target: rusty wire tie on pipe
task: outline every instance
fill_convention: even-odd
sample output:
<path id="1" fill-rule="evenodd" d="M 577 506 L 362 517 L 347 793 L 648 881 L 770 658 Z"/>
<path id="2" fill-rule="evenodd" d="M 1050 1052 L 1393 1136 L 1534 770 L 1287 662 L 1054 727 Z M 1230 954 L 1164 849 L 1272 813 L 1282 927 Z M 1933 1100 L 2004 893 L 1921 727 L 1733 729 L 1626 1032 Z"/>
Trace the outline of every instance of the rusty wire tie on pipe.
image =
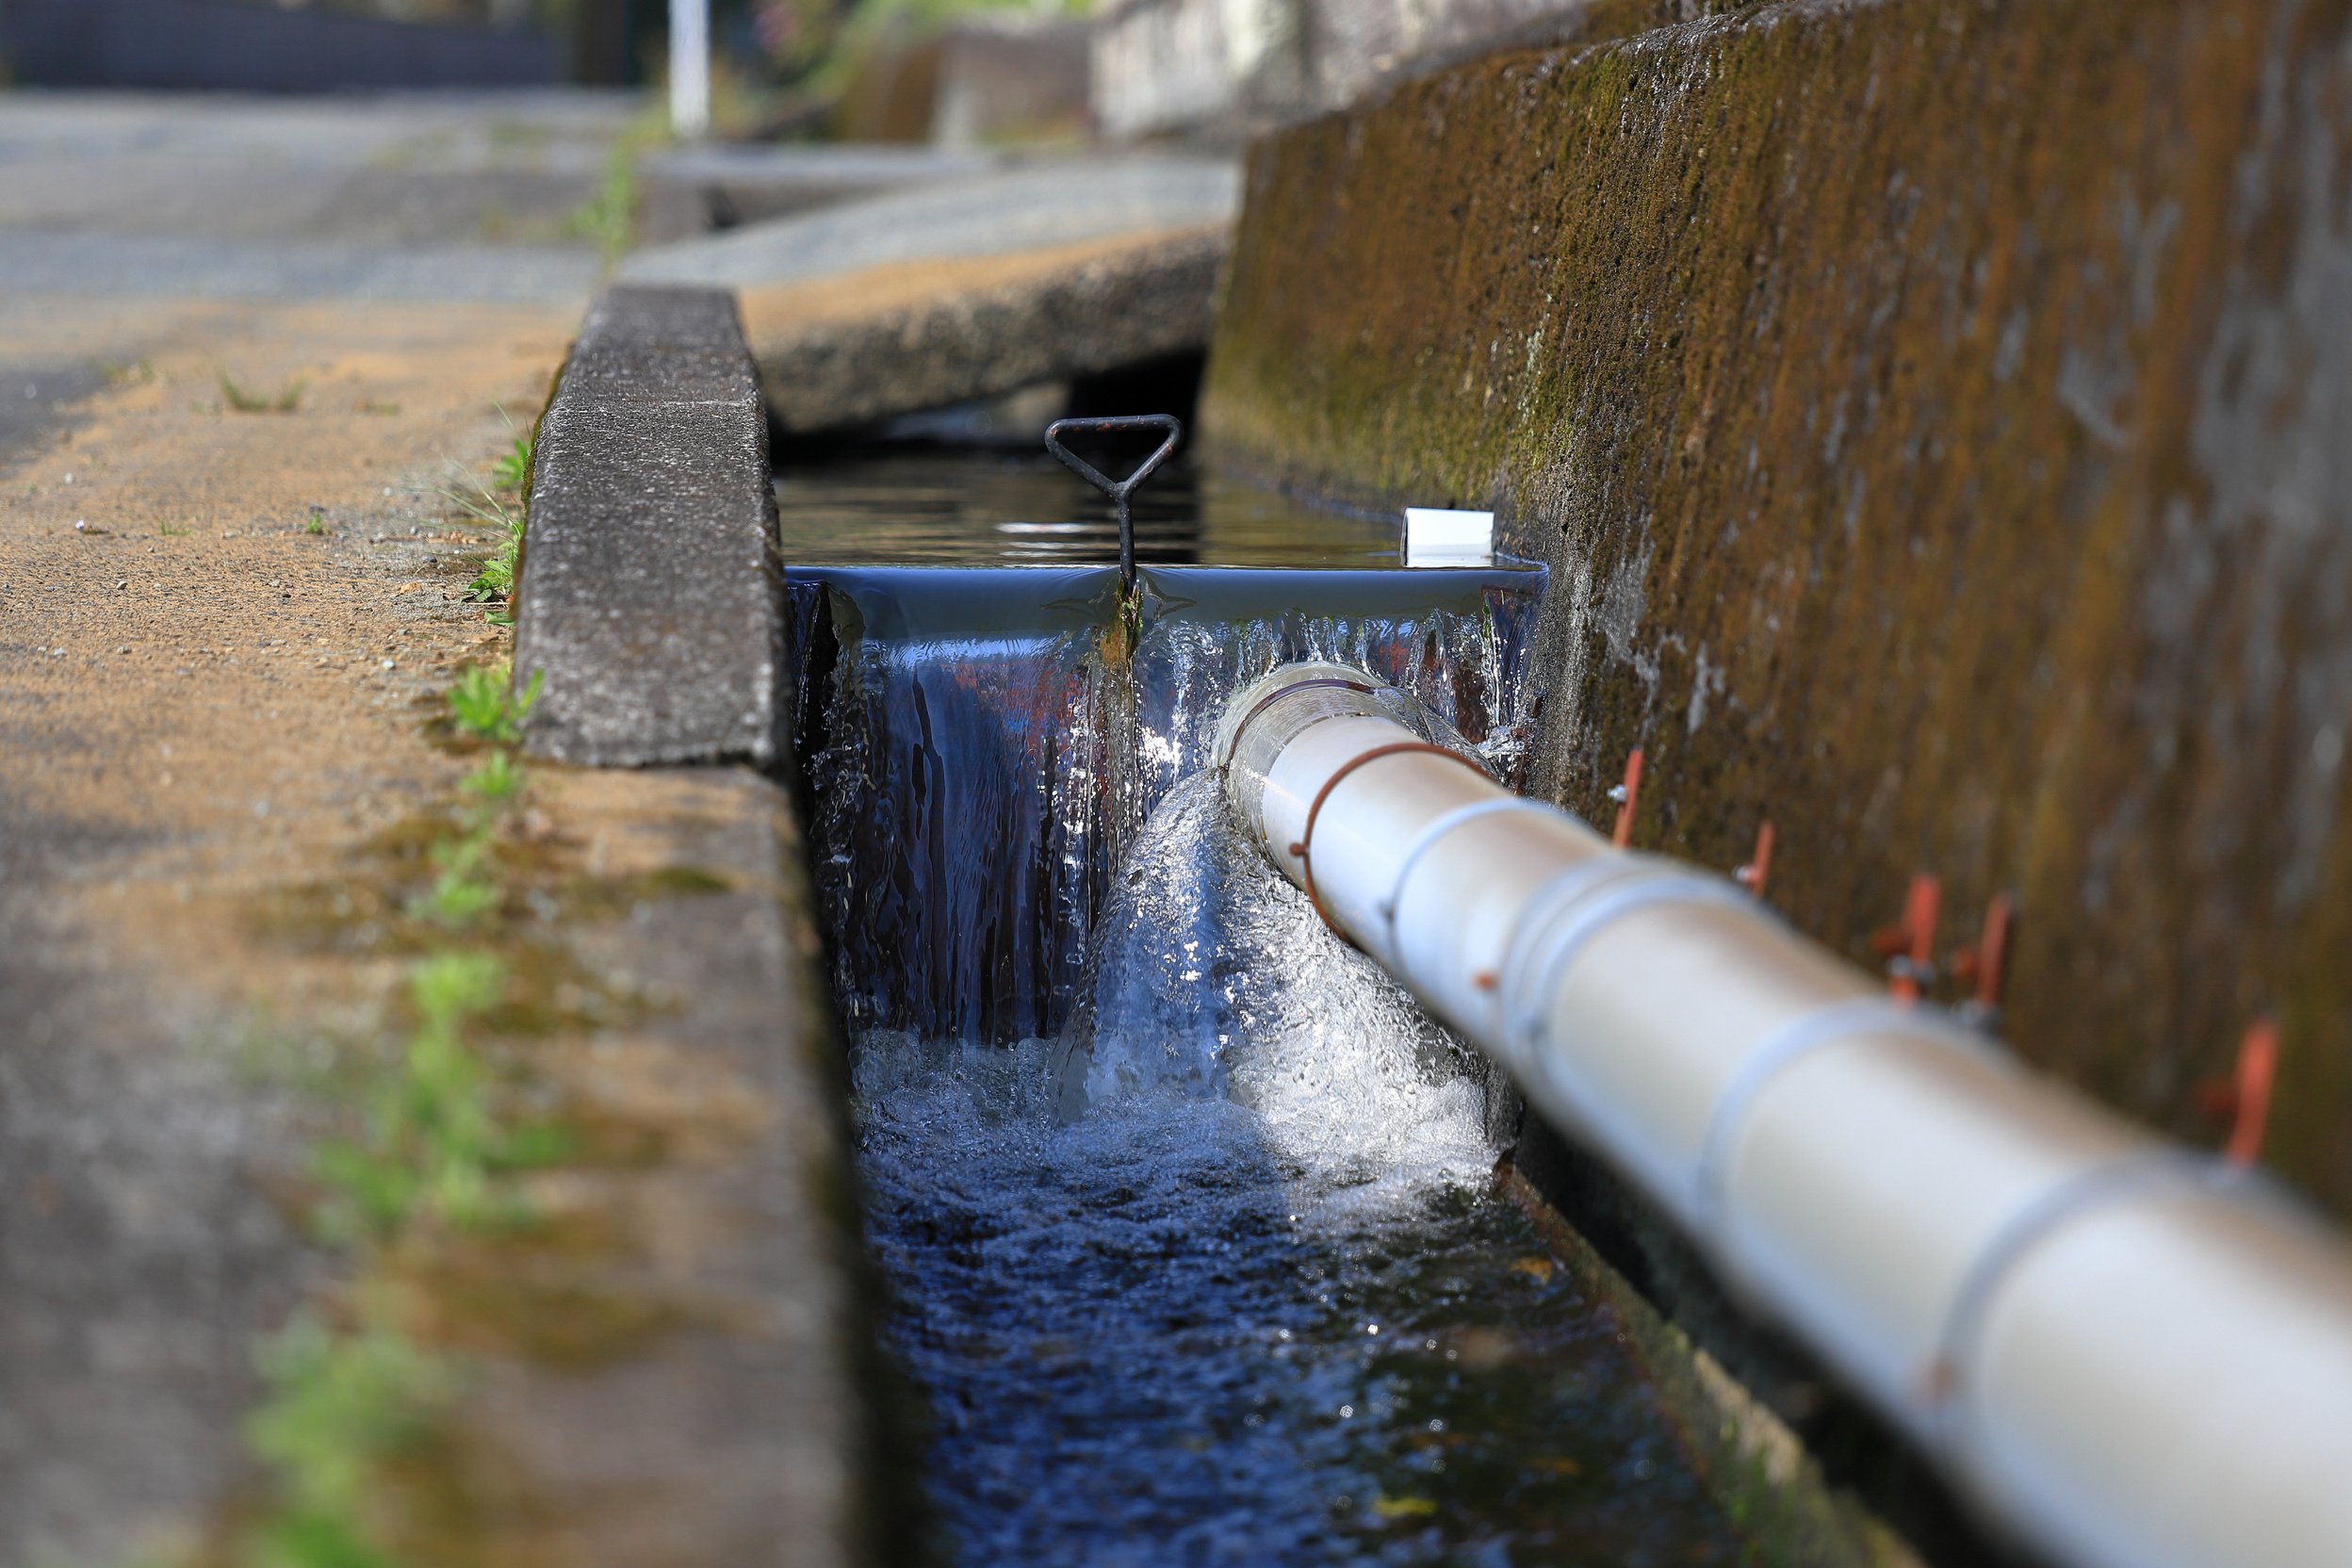
<path id="1" fill-rule="evenodd" d="M 1419 740 L 1377 745 L 1347 760 L 1323 783 L 1309 807 L 1299 840 L 1289 846 L 1289 852 L 1299 863 L 1303 890 L 1315 912 L 1331 933 L 1354 946 L 1353 939 L 1332 919 L 1320 895 L 1314 875 L 1310 848 L 1315 826 L 1324 805 L 1337 786 L 1358 769 L 1370 762 L 1396 755 L 1429 753 L 1456 761 L 1492 782 L 1492 775 L 1479 760 L 1442 745 Z"/>
<path id="2" fill-rule="evenodd" d="M 1182 435 L 1181 422 L 1172 416 L 1160 414 L 1098 417 L 1064 418 L 1048 425 L 1043 438 L 1048 451 L 1113 500 L 1119 534 L 1119 568 L 1122 592 L 1132 593 L 1137 578 L 1130 496 L 1172 452 Z M 1166 433 L 1163 441 L 1123 480 L 1115 482 L 1064 446 L 1061 437 L 1066 434 L 1106 434 L 1140 430 L 1158 430 Z"/>

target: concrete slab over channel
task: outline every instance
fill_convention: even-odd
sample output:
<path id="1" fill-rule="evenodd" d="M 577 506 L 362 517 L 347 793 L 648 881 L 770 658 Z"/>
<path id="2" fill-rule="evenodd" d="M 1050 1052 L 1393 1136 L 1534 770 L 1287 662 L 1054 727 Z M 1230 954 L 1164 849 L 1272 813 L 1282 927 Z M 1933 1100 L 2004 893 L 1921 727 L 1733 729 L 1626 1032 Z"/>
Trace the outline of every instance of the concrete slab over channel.
<path id="1" fill-rule="evenodd" d="M 517 608 L 516 678 L 544 682 L 527 738 L 531 751 L 566 761 L 608 765 L 742 760 L 765 768 L 776 761 L 782 622 L 767 432 L 758 381 L 727 296 L 712 289 L 618 287 L 593 306 L 539 431 Z"/>
<path id="2" fill-rule="evenodd" d="M 988 177 L 1006 168 L 1004 155 L 981 150 L 961 151 L 917 144 L 881 143 L 757 145 L 720 143 L 664 150 L 646 156 L 639 170 L 641 203 L 639 233 L 642 243 L 658 245 L 918 188 Z"/>
<path id="3" fill-rule="evenodd" d="M 868 421 L 1204 348 L 1213 325 L 1215 293 L 1238 198 L 1237 171 L 1220 160 L 1135 155 L 1066 160 L 856 204 L 640 253 L 622 269 L 630 282 L 693 284 L 736 290 L 774 416 L 786 430 L 811 431 Z"/>

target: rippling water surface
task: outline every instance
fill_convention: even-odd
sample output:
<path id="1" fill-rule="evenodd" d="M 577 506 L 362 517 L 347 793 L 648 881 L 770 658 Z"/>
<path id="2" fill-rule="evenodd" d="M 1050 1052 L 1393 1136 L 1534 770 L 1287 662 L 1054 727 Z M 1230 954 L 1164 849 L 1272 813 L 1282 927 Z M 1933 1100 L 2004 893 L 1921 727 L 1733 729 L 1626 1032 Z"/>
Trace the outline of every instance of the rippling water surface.
<path id="1" fill-rule="evenodd" d="M 1008 452 L 914 446 L 870 449 L 784 471 L 776 482 L 785 559 L 791 562 L 882 564 L 1066 564 L 1117 561 L 1118 534 L 1109 502 L 1042 450 Z M 1133 506 L 1140 561 L 1251 566 L 1364 565 L 1396 561 L 1398 521 L 1327 512 L 1201 470 L 1180 452 L 1135 491 Z"/>

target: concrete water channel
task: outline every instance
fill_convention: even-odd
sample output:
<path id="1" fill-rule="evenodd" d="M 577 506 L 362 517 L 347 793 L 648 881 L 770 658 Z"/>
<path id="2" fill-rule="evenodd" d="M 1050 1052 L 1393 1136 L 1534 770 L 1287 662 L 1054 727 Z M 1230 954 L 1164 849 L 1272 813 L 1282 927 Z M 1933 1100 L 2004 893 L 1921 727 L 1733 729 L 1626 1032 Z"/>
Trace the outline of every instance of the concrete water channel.
<path id="1" fill-rule="evenodd" d="M 1527 646 L 1543 577 L 1529 568 L 1401 570 L 1395 524 L 1323 514 L 1184 467 L 1137 495 L 1140 612 L 1128 637 L 1108 511 L 1041 453 L 927 447 L 781 468 L 777 487 L 797 673 L 795 748 L 838 1005 L 848 1028 L 868 1237 L 892 1299 L 885 1343 L 923 1396 L 925 1492 L 956 1562 L 1734 1562 L 1742 1548 L 1606 1309 L 1554 1259 L 1531 1219 L 1493 1190 L 1504 1120 L 1479 1062 L 1365 959 L 1332 939 L 1224 811 L 1208 752 L 1216 719 L 1239 687 L 1285 660 L 1344 657 L 1412 684 L 1462 744 L 1507 771 L 1524 734 Z"/>
<path id="2" fill-rule="evenodd" d="M 1181 458 L 1135 498 L 1136 596 L 1122 602 L 1111 509 L 1035 447 L 915 440 L 769 459 L 760 399 L 722 294 L 621 288 L 592 313 L 542 429 L 518 629 L 517 678 L 545 674 L 533 743 L 569 760 L 643 764 L 742 758 L 792 781 L 834 1021 L 780 1024 L 821 1056 L 846 1049 L 854 1175 L 804 1148 L 800 1208 L 822 1225 L 835 1179 L 856 1182 L 879 1316 L 809 1321 L 786 1360 L 831 1370 L 877 1334 L 892 1372 L 866 1387 L 879 1486 L 919 1499 L 884 1536 L 960 1562 L 1674 1562 L 1901 1560 L 1891 1534 L 1822 1483 L 1788 1431 L 1689 1348 L 1512 1168 L 1532 1161 L 1560 1192 L 1615 1192 L 1532 1125 L 1511 1085 L 1317 918 L 1225 810 L 1209 752 L 1229 700 L 1268 668 L 1300 659 L 1342 660 L 1410 693 L 1428 732 L 1509 779 L 1522 767 L 1534 706 L 1527 655 L 1546 578 L 1525 564 L 1403 569 L 1394 520 L 1313 509 Z M 831 1071 L 799 1072 L 807 1121 L 834 1116 Z"/>
<path id="3" fill-rule="evenodd" d="M 1614 1309 L 1495 1179 L 1520 1107 L 1508 1087 L 1363 956 L 1317 927 L 1308 905 L 1233 827 L 1205 763 L 1215 725 L 1233 692 L 1285 660 L 1347 658 L 1413 691 L 1455 743 L 1508 777 L 1526 744 L 1528 648 L 1544 574 L 1521 565 L 1402 570 L 1394 521 L 1317 511 L 1179 462 L 1136 496 L 1138 596 L 1125 610 L 1108 506 L 1037 449 L 902 442 L 807 462 L 787 452 L 753 497 L 743 458 L 766 444 L 743 398 L 723 297 L 623 290 L 593 315 L 542 433 L 516 666 L 547 671 L 538 745 L 606 761 L 747 754 L 795 781 L 835 1010 L 846 1043 L 864 1236 L 882 1285 L 881 1340 L 912 1400 L 924 1531 L 956 1562 L 1740 1561 L 1745 1541 Z M 682 520 L 608 531 L 596 513 L 624 466 L 659 469 Z M 743 572 L 768 527 L 781 542 L 781 572 Z M 629 618 L 603 620 L 613 582 L 634 589 Z"/>
<path id="4" fill-rule="evenodd" d="M 1560 809 L 1516 796 L 1540 708 L 1529 652 L 1549 580 L 1529 563 L 1408 566 L 1379 518 L 1333 518 L 1189 468 L 1136 517 L 1131 557 L 1093 499 L 1033 453 L 889 444 L 771 470 L 766 410 L 724 294 L 622 288 L 594 310 L 542 429 L 518 617 L 516 678 L 545 684 L 531 740 L 557 758 L 608 763 L 746 760 L 790 783 L 815 920 L 801 945 L 831 1004 L 778 1016 L 808 1119 L 847 1119 L 846 1155 L 802 1147 L 789 1207 L 839 1223 L 841 1183 L 853 1183 L 874 1312 L 811 1315 L 790 1352 L 837 1368 L 877 1342 L 889 1372 L 863 1380 L 871 1485 L 915 1498 L 893 1518 L 905 1545 L 961 1562 L 1692 1561 L 1976 1562 L 2022 1545 L 2063 1562 L 2212 1561 L 2214 1543 L 2261 1537 L 2263 1560 L 2319 1563 L 2348 1524 L 2324 1487 L 2332 1395 L 2280 1412 L 2262 1390 L 2297 1366 L 2343 1363 L 2352 1283 L 2330 1239 L 2248 1185 L 2021 1073 L 1994 1043 L 1815 946 L 1733 879 L 1625 850 Z M 2111 1407 L 2173 1397 L 2180 1368 L 2246 1324 L 2243 1384 L 2197 1393 L 2214 1426 L 2099 1428 Z M 2094 1339 L 2127 1321 L 2121 1288 L 2165 1295 L 2168 1314 Z M 1324 865 L 1316 818 L 1332 799 L 1344 862 Z"/>

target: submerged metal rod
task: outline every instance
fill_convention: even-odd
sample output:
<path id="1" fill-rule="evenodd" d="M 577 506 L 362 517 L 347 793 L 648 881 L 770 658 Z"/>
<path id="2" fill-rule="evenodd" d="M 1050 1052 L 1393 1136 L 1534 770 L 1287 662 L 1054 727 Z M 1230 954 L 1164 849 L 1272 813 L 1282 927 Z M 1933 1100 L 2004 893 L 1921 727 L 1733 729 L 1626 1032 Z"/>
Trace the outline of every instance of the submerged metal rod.
<path id="1" fill-rule="evenodd" d="M 1113 500 L 1119 536 L 1119 563 L 1122 592 L 1132 592 L 1136 579 L 1135 550 L 1129 496 L 1168 457 L 1182 437 L 1182 423 L 1171 415 L 1148 415 L 1058 419 L 1046 429 L 1044 442 L 1050 452 Z M 1153 430 L 1164 432 L 1164 439 L 1124 480 L 1114 481 L 1069 449 L 1060 439 L 1066 434 L 1107 434 Z"/>
<path id="2" fill-rule="evenodd" d="M 1234 811 L 1333 924 L 1502 1063 L 1544 1119 L 1609 1161 L 1700 1246 L 1735 1293 L 1802 1340 L 1998 1520 L 2069 1568 L 2344 1568 L 2352 1545 L 2352 1265 L 2342 1240 L 2213 1162 L 2176 1149 L 2028 1070 L 1930 1005 L 1889 1003 L 1875 979 L 1804 939 L 1730 880 L 1618 848 L 1565 811 L 1517 798 L 1407 727 L 1412 702 L 1358 668 L 1303 663 L 1277 670 L 1230 702 L 1216 744 Z"/>

